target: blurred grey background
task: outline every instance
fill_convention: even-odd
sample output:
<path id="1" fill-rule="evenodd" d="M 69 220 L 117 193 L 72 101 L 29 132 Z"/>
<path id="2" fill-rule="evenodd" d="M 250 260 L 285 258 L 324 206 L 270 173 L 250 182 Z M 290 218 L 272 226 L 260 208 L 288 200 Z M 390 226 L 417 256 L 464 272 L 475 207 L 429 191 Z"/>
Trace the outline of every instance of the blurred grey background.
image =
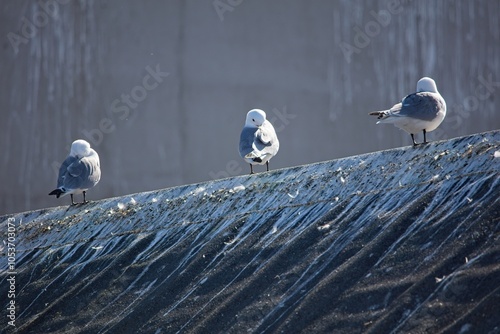
<path id="1" fill-rule="evenodd" d="M 125 0 L 3 0 L 0 23 L 2 41 L 0 71 L 1 177 L 0 214 L 69 204 L 69 198 L 56 199 L 46 194 L 55 188 L 58 165 L 67 157 L 71 141 L 85 138 L 101 156 L 102 181 L 87 194 L 93 200 L 249 173 L 249 168 L 238 155 L 238 139 L 247 111 L 253 108 L 263 108 L 277 129 L 281 144 L 279 154 L 270 162 L 271 170 L 408 145 L 412 142 L 409 135 L 391 125 L 377 125 L 367 112 L 389 108 L 415 89 L 417 80 L 425 75 L 434 78 L 448 106 L 447 117 L 439 129 L 428 135 L 429 140 L 439 140 L 500 128 L 499 102 L 500 84 L 500 0 L 471 1 L 467 0 L 428 1 L 394 0 L 313 1 L 307 0 L 145 0 L 141 1 Z"/>

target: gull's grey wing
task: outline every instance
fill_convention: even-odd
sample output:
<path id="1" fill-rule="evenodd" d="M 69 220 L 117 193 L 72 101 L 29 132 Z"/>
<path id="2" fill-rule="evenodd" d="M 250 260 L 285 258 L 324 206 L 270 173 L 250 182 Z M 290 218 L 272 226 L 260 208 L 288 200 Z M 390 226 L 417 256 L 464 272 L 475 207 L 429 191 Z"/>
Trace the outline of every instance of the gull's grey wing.
<path id="1" fill-rule="evenodd" d="M 98 182 L 100 178 L 100 171 L 99 160 L 91 156 L 89 157 L 85 157 L 81 159 L 75 159 L 67 168 L 66 174 L 64 176 L 64 182 L 63 186 L 67 189 L 87 189 L 94 186 Z"/>
<path id="2" fill-rule="evenodd" d="M 57 183 L 57 188 L 61 188 L 64 187 L 64 181 L 67 173 L 68 167 L 78 160 L 77 158 L 72 156 L 68 156 L 61 165 L 59 171 Z"/>
<path id="3" fill-rule="evenodd" d="M 410 117 L 427 121 L 432 121 L 436 116 L 439 111 L 443 108 L 443 104 L 442 100 L 438 94 L 429 92 L 420 92 L 418 93 L 410 94 L 403 99 L 402 102 L 395 105 L 391 108 L 391 111 L 394 116 L 403 116 Z"/>
<path id="4" fill-rule="evenodd" d="M 239 149 L 240 157 L 244 157 L 248 154 L 253 151 L 253 145 L 256 133 L 258 129 L 256 128 L 244 127 L 240 135 Z"/>

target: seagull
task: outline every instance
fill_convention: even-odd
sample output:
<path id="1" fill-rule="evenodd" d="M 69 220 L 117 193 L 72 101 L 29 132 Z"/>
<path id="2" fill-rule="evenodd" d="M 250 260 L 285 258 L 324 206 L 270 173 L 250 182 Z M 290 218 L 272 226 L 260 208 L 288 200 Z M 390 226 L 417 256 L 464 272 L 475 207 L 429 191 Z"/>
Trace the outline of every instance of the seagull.
<path id="1" fill-rule="evenodd" d="M 70 194 L 71 198 L 71 205 L 75 205 L 73 195 L 83 193 L 83 204 L 88 202 L 86 199 L 86 191 L 96 185 L 99 181 L 101 176 L 99 156 L 96 151 L 92 149 L 87 141 L 79 139 L 81 140 L 76 140 L 72 143 L 71 150 L 69 155 L 62 164 L 60 168 L 57 183 L 57 188 L 48 194 L 50 195 L 54 195 L 58 198 L 65 195 Z"/>
<path id="2" fill-rule="evenodd" d="M 279 142 L 274 127 L 266 118 L 266 114 L 263 110 L 257 109 L 252 109 L 247 114 L 245 124 L 240 136 L 239 151 L 241 157 L 250 164 L 250 174 L 254 174 L 253 169 L 253 165 L 257 164 L 261 165 L 266 164 L 267 170 L 269 172 L 269 160 L 276 155 L 279 149 Z"/>
<path id="3" fill-rule="evenodd" d="M 417 92 L 407 96 L 399 103 L 394 105 L 391 109 L 382 111 L 375 111 L 368 114 L 377 116 L 379 120 L 376 124 L 383 123 L 391 123 L 410 134 L 413 142 L 414 147 L 418 145 L 415 141 L 414 135 L 422 130 L 424 138 L 423 144 L 427 144 L 426 137 L 426 133 L 435 130 L 442 122 L 446 115 L 446 105 L 445 101 L 438 91 L 435 81 L 428 77 L 422 77 L 417 84 Z"/>

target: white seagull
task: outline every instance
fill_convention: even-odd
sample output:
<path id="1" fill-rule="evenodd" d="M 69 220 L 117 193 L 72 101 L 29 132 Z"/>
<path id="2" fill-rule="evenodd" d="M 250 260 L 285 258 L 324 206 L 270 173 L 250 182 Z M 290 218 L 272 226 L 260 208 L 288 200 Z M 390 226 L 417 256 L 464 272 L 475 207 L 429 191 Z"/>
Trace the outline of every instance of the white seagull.
<path id="1" fill-rule="evenodd" d="M 423 144 L 427 143 L 426 138 L 426 133 L 435 130 L 442 122 L 446 115 L 446 105 L 445 101 L 438 91 L 435 81 L 428 77 L 422 77 L 417 84 L 417 92 L 406 96 L 400 103 L 396 104 L 389 110 L 371 112 L 370 115 L 378 116 L 379 121 L 376 123 L 391 123 L 410 134 L 414 145 L 417 145 L 413 135 L 423 130 L 424 139 Z"/>
<path id="2" fill-rule="evenodd" d="M 241 157 L 250 164 L 251 175 L 253 172 L 253 165 L 257 164 L 261 165 L 266 164 L 267 170 L 269 172 L 269 160 L 276 155 L 279 149 L 279 142 L 274 127 L 266 118 L 266 114 L 263 110 L 257 109 L 252 109 L 247 114 L 246 121 L 240 136 L 239 151 Z"/>
<path id="3" fill-rule="evenodd" d="M 76 140 L 72 143 L 71 150 L 69 155 L 62 164 L 60 168 L 57 183 L 57 188 L 48 194 L 50 195 L 54 195 L 58 198 L 69 194 L 71 195 L 71 204 L 75 205 L 73 198 L 73 194 L 78 194 L 83 193 L 83 203 L 88 203 L 85 198 L 87 190 L 95 186 L 99 181 L 101 176 L 99 156 L 96 151 L 92 149 L 87 141 L 79 139 L 81 140 Z"/>

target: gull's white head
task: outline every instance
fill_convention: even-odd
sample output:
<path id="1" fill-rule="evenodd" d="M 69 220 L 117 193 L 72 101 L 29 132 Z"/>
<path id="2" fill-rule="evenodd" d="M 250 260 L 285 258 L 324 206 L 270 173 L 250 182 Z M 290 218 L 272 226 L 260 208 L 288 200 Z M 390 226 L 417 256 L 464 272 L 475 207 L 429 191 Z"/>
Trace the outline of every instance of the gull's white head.
<path id="1" fill-rule="evenodd" d="M 247 113 L 245 125 L 249 127 L 260 127 L 266 120 L 266 114 L 263 110 L 257 109 L 252 109 Z"/>
<path id="2" fill-rule="evenodd" d="M 417 84 L 417 92 L 429 92 L 438 93 L 437 87 L 435 81 L 432 79 L 428 77 L 424 77 L 420 79 Z"/>
<path id="3" fill-rule="evenodd" d="M 87 141 L 79 139 L 80 140 L 76 140 L 72 143 L 70 155 L 73 156 L 80 157 L 84 157 L 90 155 L 91 151 L 90 145 Z"/>

